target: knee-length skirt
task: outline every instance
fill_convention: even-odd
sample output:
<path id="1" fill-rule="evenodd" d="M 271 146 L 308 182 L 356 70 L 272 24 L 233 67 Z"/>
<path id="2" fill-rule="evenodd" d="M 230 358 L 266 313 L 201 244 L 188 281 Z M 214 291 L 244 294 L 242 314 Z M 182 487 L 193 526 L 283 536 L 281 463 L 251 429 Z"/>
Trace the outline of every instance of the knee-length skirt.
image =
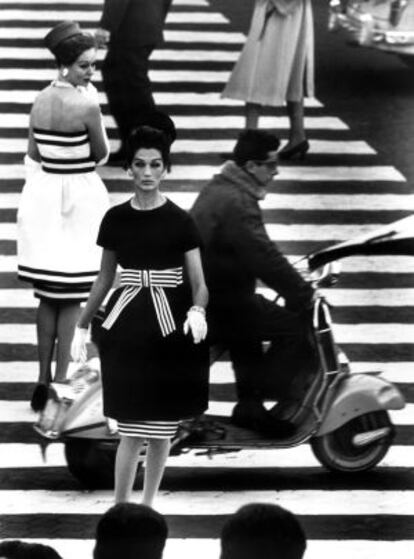
<path id="1" fill-rule="evenodd" d="M 314 48 L 313 19 L 311 0 L 303 0 L 291 14 L 282 15 L 275 11 L 266 18 L 267 0 L 257 0 L 254 11 L 248 38 L 222 95 L 223 97 L 236 99 L 265 106 L 281 106 L 287 101 L 301 101 L 304 96 L 313 97 L 314 91 L 313 52 Z"/>

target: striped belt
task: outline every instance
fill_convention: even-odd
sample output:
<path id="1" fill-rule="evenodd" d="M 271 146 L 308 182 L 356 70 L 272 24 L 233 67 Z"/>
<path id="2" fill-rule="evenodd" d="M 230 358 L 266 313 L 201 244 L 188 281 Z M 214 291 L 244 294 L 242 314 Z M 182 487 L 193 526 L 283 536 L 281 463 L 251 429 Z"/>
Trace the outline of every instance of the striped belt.
<path id="1" fill-rule="evenodd" d="M 144 288 L 149 288 L 160 328 L 163 336 L 167 336 L 177 329 L 175 323 L 172 313 L 164 288 L 174 288 L 183 283 L 183 267 L 161 270 L 142 270 L 126 269 L 121 272 L 120 287 L 125 287 L 116 303 L 101 326 L 109 330 L 115 322 L 123 310 L 138 294 Z"/>

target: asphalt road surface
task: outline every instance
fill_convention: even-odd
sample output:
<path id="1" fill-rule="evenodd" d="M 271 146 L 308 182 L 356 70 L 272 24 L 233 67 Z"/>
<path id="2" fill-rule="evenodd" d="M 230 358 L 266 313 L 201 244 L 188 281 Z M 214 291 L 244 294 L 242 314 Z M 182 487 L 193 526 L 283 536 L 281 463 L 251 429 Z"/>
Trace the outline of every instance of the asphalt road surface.
<path id="1" fill-rule="evenodd" d="M 408 404 L 404 410 L 390 414 L 396 426 L 395 444 L 379 466 L 372 472 L 353 476 L 335 475 L 324 470 L 312 455 L 308 445 L 288 450 L 245 451 L 209 458 L 194 452 L 171 459 L 156 507 L 167 515 L 171 538 L 166 548 L 165 558 L 218 558 L 218 535 L 224 518 L 245 502 L 260 501 L 280 503 L 298 514 L 310 539 L 306 559 L 325 557 L 364 559 L 397 555 L 401 559 L 411 558 L 414 550 L 414 452 L 413 448 L 414 396 L 411 381 L 413 373 L 414 305 L 413 259 L 409 257 L 355 257 L 344 261 L 340 283 L 326 295 L 334 306 L 335 335 L 353 362 L 353 371 L 380 370 L 403 391 Z M 52 61 L 39 41 L 56 20 L 72 18 L 93 29 L 99 17 L 101 0 L 35 1 L 3 1 L 0 6 L 0 500 L 0 538 L 24 538 L 53 544 L 65 558 L 90 558 L 96 520 L 112 502 L 111 491 L 87 491 L 67 472 L 61 443 L 52 444 L 43 463 L 32 424 L 36 418 L 28 404 L 37 374 L 34 320 L 36 303 L 29 288 L 16 280 L 16 211 L 24 175 L 22 160 L 26 147 L 28 114 L 35 94 L 55 76 Z M 326 33 L 326 2 L 315 1 L 317 99 L 308 101 L 305 117 L 312 150 L 304 162 L 284 165 L 263 206 L 270 235 L 292 260 L 319 248 L 346 239 L 409 215 L 414 209 L 412 186 L 414 168 L 410 151 L 414 108 L 412 71 L 396 58 L 346 46 L 340 37 Z M 165 185 L 166 194 L 186 208 L 231 148 L 242 125 L 243 106 L 220 101 L 219 94 L 243 44 L 253 3 L 249 0 L 176 0 L 167 25 L 165 47 L 154 54 L 151 74 L 158 103 L 174 117 L 180 134 L 175 145 L 174 168 Z M 232 373 L 228 362 L 221 362 L 212 368 L 210 413 L 221 415 L 230 413 L 232 402 Z M 114 203 L 128 196 L 128 183 L 122 170 L 108 167 L 100 170 Z M 276 118 L 265 117 L 260 124 L 286 138 L 287 124 L 282 109 Z M 111 143 L 116 147 L 116 133 L 102 94 L 101 99 Z M 102 91 L 99 72 L 94 83 Z"/>

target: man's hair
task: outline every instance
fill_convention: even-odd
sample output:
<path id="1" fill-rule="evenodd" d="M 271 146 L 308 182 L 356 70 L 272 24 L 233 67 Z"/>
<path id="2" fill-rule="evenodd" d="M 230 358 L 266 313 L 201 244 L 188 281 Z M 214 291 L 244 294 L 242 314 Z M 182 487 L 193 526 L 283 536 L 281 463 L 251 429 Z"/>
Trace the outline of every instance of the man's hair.
<path id="1" fill-rule="evenodd" d="M 242 507 L 227 520 L 223 527 L 221 535 L 221 559 L 254 559 L 261 557 L 268 559 L 302 559 L 306 548 L 306 538 L 303 530 L 295 515 L 289 511 L 279 506 L 271 504 L 253 503 Z"/>
<path id="2" fill-rule="evenodd" d="M 37 543 L 29 543 L 18 540 L 8 540 L 0 543 L 0 557 L 3 557 L 7 559 L 62 559 L 61 557 L 52 547 Z"/>
<path id="3" fill-rule="evenodd" d="M 149 507 L 132 503 L 119 503 L 108 510 L 99 520 L 96 531 L 96 542 L 93 555 L 94 559 L 161 559 L 168 533 L 167 525 L 163 516 Z"/>
<path id="4" fill-rule="evenodd" d="M 262 161 L 267 159 L 268 152 L 278 150 L 281 141 L 274 135 L 267 131 L 259 130 L 246 130 L 241 132 L 233 151 L 233 159 L 238 166 L 242 167 L 249 161 Z"/>

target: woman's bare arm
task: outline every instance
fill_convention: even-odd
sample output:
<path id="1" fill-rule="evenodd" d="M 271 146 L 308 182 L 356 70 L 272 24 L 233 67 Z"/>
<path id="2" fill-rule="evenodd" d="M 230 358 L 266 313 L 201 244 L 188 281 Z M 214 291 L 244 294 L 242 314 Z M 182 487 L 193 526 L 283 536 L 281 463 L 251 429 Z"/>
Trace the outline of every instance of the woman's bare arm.
<path id="1" fill-rule="evenodd" d="M 193 304 L 205 308 L 208 303 L 208 290 L 205 281 L 201 258 L 200 251 L 198 248 L 189 251 L 185 253 L 185 263 L 188 274 L 192 292 Z"/>
<path id="2" fill-rule="evenodd" d="M 86 305 L 81 314 L 78 324 L 79 328 L 88 328 L 90 322 L 102 303 L 113 284 L 117 266 L 116 252 L 104 249 L 102 255 L 100 271 L 93 285 Z"/>
<path id="3" fill-rule="evenodd" d="M 94 103 L 89 103 L 86 109 L 85 116 L 85 124 L 87 128 L 90 141 L 92 159 L 97 162 L 103 162 L 107 157 L 109 153 L 109 146 L 107 136 L 103 124 L 101 112 L 99 106 Z"/>

